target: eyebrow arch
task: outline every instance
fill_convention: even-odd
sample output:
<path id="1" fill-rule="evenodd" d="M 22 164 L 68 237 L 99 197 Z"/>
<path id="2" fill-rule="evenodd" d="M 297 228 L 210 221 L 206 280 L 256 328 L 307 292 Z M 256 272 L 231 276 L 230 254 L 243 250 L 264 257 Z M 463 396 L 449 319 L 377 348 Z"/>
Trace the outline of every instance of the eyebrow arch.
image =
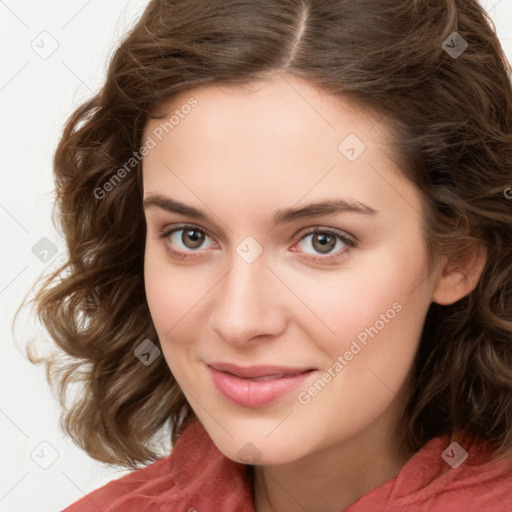
<path id="1" fill-rule="evenodd" d="M 274 226 L 305 218 L 315 217 L 325 215 L 344 213 L 348 212 L 366 215 L 375 215 L 379 212 L 364 204 L 354 200 L 349 200 L 341 198 L 311 203 L 298 208 L 287 208 L 276 211 L 273 217 L 273 222 Z M 192 217 L 199 220 L 208 221 L 209 217 L 205 212 L 196 208 L 179 202 L 169 197 L 163 196 L 159 194 L 148 194 L 143 203 L 144 209 L 155 208 Z"/>

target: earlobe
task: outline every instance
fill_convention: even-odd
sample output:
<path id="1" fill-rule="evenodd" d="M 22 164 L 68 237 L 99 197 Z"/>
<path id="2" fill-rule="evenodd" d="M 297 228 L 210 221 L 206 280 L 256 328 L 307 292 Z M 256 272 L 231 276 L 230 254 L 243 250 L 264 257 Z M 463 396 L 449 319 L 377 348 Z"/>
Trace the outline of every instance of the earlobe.
<path id="1" fill-rule="evenodd" d="M 484 269 L 487 258 L 487 251 L 486 247 L 475 242 L 469 250 L 465 251 L 463 256 L 454 261 L 444 255 L 441 265 L 441 272 L 432 296 L 432 301 L 441 305 L 449 305 L 454 303 L 467 295 L 475 288 Z"/>

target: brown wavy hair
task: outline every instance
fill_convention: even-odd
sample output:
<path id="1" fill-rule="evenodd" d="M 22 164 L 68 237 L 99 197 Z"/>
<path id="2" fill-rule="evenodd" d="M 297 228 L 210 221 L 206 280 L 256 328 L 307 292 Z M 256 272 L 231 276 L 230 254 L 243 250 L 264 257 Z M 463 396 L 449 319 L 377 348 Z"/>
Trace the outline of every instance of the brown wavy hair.
<path id="1" fill-rule="evenodd" d="M 105 85 L 68 118 L 54 156 L 57 220 L 70 251 L 66 262 L 51 274 L 40 278 L 33 303 L 37 306 L 37 315 L 59 350 L 52 356 L 41 358 L 26 350 L 31 363 L 45 362 L 49 383 L 57 386 L 63 412 L 60 425 L 80 447 L 96 460 L 132 468 L 158 459 L 155 437 L 163 432 L 174 444 L 187 422 L 195 416 L 162 356 L 146 367 L 133 354 L 144 338 L 159 343 L 146 301 L 143 274 L 146 227 L 142 204 L 141 161 L 99 200 L 97 195 L 141 146 L 144 126 L 160 104 L 182 91 L 215 83 L 241 86 L 280 74 L 302 78 L 334 95 L 344 95 L 377 114 L 393 134 L 396 160 L 401 171 L 422 193 L 427 213 L 424 218 L 429 255 L 463 253 L 475 241 L 487 247 L 487 262 L 474 291 L 451 305 L 430 304 L 413 369 L 413 386 L 400 425 L 401 440 L 415 452 L 435 436 L 465 428 L 493 444 L 495 455 L 512 456 L 512 188 L 512 94 L 509 66 L 489 17 L 475 0 L 152 0 L 110 59 Z M 450 55 L 446 46 L 455 48 L 451 34 L 456 31 L 469 45 L 461 55 Z M 82 386 L 69 407 L 66 392 L 73 383 Z"/>

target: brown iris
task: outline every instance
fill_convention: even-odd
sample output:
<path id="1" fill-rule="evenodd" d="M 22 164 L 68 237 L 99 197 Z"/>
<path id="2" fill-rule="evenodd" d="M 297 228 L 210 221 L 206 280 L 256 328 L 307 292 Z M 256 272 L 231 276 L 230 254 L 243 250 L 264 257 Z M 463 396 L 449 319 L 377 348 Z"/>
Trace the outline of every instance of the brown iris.
<path id="1" fill-rule="evenodd" d="M 184 229 L 182 236 L 182 241 L 184 244 L 186 246 L 194 249 L 200 247 L 204 240 L 204 234 L 197 229 Z M 191 239 L 192 243 L 190 246 L 187 242 Z M 188 239 L 185 237 L 189 237 Z"/>
<path id="2" fill-rule="evenodd" d="M 322 253 L 326 253 L 333 249 L 336 243 L 336 237 L 330 234 L 322 233 L 314 233 L 313 240 L 312 244 L 315 249 Z M 316 242 L 319 242 L 318 248 Z"/>

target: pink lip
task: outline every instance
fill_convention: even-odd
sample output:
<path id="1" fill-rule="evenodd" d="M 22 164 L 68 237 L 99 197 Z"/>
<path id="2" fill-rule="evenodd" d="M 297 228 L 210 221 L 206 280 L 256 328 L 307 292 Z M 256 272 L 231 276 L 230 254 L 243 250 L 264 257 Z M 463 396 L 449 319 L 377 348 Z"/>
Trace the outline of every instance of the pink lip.
<path id="1" fill-rule="evenodd" d="M 260 381 L 249 378 L 245 378 L 233 375 L 213 368 L 208 366 L 210 372 L 215 386 L 222 395 L 229 400 L 241 406 L 254 408 L 266 405 L 276 400 L 297 387 L 314 372 L 311 370 L 306 370 L 302 369 L 302 373 L 285 376 L 278 378 Z M 268 375 L 282 375 L 282 373 L 276 372 L 274 368 Z M 261 373 L 261 368 L 257 370 Z"/>

